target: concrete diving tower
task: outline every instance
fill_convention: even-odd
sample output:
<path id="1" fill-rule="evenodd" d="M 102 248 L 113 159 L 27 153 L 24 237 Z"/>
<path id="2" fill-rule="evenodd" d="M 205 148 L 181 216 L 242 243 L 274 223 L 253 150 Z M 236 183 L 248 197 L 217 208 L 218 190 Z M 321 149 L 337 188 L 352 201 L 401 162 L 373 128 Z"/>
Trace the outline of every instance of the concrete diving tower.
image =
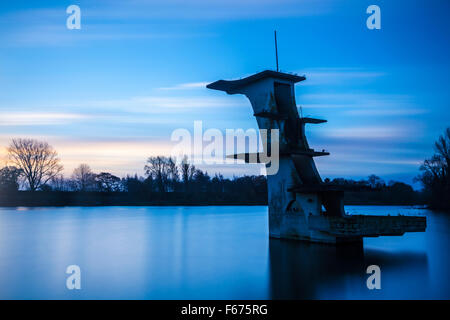
<path id="1" fill-rule="evenodd" d="M 260 129 L 279 129 L 279 169 L 277 173 L 267 176 L 268 182 L 269 229 L 270 237 L 303 240 L 328 243 L 361 242 L 363 237 L 374 237 L 386 235 L 402 235 L 406 232 L 423 232 L 426 228 L 426 217 L 346 215 L 344 209 L 344 188 L 323 183 L 315 164 L 314 157 L 329 155 L 329 152 L 312 150 L 309 146 L 305 134 L 305 125 L 323 123 L 327 120 L 299 117 L 295 97 L 294 84 L 303 81 L 306 77 L 267 70 L 242 79 L 230 81 L 221 80 L 208 84 L 206 88 L 224 91 L 229 94 L 243 94 L 250 100 L 258 125 Z M 267 149 L 272 148 L 268 142 Z"/>

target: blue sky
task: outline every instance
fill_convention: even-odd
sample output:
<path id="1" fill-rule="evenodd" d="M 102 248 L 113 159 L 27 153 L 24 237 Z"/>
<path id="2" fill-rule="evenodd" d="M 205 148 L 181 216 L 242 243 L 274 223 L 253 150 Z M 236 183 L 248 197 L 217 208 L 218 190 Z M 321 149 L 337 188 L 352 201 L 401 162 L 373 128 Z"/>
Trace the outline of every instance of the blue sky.
<path id="1" fill-rule="evenodd" d="M 450 28 L 446 19 L 450 8 L 450 2 L 445 0 L 418 1 L 252 0 L 208 1 L 204 0 L 128 1 L 60 1 L 1 1 L 0 9 L 0 156 L 4 156 L 9 140 L 15 137 L 30 137 L 48 141 L 58 150 L 68 176 L 79 163 L 88 163 L 96 171 L 109 171 L 120 176 L 130 173 L 142 174 L 146 158 L 151 155 L 169 154 L 172 146 L 170 135 L 177 128 L 193 129 L 194 120 L 202 120 L 204 128 L 256 128 L 250 105 L 244 97 L 227 95 L 206 89 L 204 84 L 220 79 L 233 79 L 274 67 L 273 30 L 278 32 L 280 70 L 306 75 L 307 80 L 296 86 L 297 104 L 302 106 L 303 114 L 327 119 L 329 123 L 307 128 L 310 146 L 331 151 L 331 156 L 317 159 L 318 168 L 323 177 L 361 178 L 373 173 L 387 180 L 394 179 L 412 183 L 422 160 L 433 153 L 432 143 L 450 123 L 449 101 L 450 67 Z M 73 3 L 81 7 L 81 30 L 67 30 L 65 9 Z M 381 30 L 366 29 L 366 7 L 376 3 L 381 9 Z M 220 171 L 228 175 L 260 172 L 253 166 L 204 166 L 211 173 Z"/>

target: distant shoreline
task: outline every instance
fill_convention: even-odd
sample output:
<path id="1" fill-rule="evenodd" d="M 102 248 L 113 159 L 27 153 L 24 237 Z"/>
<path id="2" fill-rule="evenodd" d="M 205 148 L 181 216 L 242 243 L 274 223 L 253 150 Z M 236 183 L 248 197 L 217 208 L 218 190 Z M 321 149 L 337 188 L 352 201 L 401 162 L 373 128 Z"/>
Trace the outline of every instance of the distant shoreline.
<path id="1" fill-rule="evenodd" d="M 4 195 L 0 194 L 0 207 L 39 207 L 48 206 L 59 207 L 82 206 L 199 206 L 222 205 L 267 205 L 267 199 L 262 195 L 257 195 L 251 199 L 239 200 L 232 194 L 228 195 L 221 194 L 220 197 L 206 193 L 202 193 L 188 194 L 180 192 L 155 193 L 147 194 L 136 194 L 125 192 L 88 192 L 40 191 L 32 192 L 30 191 L 20 191 L 15 193 Z"/>
<path id="2" fill-rule="evenodd" d="M 231 194 L 217 194 L 205 192 L 190 193 L 176 192 L 141 194 L 136 194 L 125 192 L 84 192 L 62 191 L 39 191 L 35 192 L 27 191 L 18 191 L 18 192 L 7 194 L 0 194 L 0 207 L 73 207 L 77 206 L 84 207 L 119 206 L 263 206 L 267 206 L 267 194 L 257 194 L 253 197 L 244 199 L 236 199 L 235 195 Z M 426 204 L 420 199 L 389 199 L 387 202 L 385 197 L 379 197 L 376 192 L 366 193 L 368 192 L 349 192 L 345 198 L 345 205 L 372 205 L 376 206 L 391 205 L 417 206 Z"/>

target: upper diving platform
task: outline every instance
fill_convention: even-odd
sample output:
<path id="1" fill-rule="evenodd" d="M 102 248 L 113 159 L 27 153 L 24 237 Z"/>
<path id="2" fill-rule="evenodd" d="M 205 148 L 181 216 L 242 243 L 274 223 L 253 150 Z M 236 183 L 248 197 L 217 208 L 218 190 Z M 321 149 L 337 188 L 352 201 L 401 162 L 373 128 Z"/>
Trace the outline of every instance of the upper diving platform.
<path id="1" fill-rule="evenodd" d="M 266 78 L 273 78 L 290 82 L 295 83 L 306 80 L 305 76 L 299 76 L 294 74 L 279 72 L 270 70 L 266 70 L 241 79 L 235 80 L 219 80 L 207 85 L 207 88 L 212 89 L 223 91 L 227 92 L 228 94 L 239 93 L 234 90 L 244 87 L 254 82 L 262 80 Z"/>

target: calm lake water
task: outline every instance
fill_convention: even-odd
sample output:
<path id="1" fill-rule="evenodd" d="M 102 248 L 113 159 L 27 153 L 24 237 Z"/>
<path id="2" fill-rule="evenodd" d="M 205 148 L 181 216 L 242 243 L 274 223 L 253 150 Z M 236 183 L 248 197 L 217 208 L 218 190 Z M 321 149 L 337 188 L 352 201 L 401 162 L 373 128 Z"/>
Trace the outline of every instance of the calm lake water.
<path id="1" fill-rule="evenodd" d="M 0 208 L 0 299 L 269 299 L 273 298 L 330 299 L 450 299 L 450 293 L 450 215 L 405 207 L 346 206 L 346 210 L 352 214 L 390 214 L 427 215 L 428 225 L 426 233 L 410 233 L 400 237 L 365 238 L 363 247 L 337 247 L 291 241 L 268 240 L 267 207 L 228 206 L 224 207 L 92 207 L 44 208 Z M 66 285 L 66 267 L 75 264 L 81 267 L 81 290 L 67 290 Z M 368 290 L 366 286 L 366 267 L 373 264 L 381 267 L 381 290 Z"/>

